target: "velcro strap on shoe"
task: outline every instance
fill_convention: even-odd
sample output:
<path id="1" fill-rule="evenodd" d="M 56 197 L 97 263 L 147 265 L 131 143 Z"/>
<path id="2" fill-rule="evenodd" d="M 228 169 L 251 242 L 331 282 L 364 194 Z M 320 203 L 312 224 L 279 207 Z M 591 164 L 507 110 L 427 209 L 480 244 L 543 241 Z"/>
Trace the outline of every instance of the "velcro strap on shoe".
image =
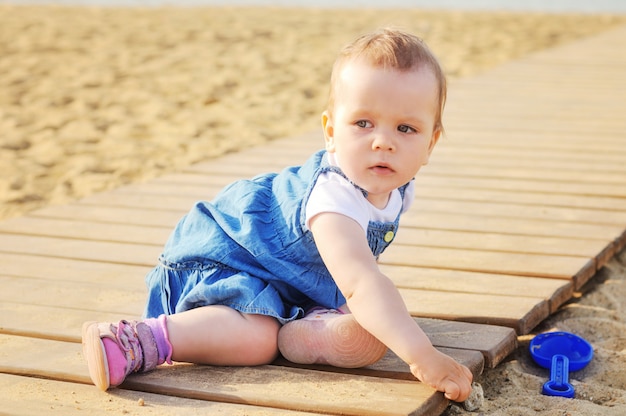
<path id="1" fill-rule="evenodd" d="M 143 361 L 141 367 L 136 371 L 141 372 L 146 372 L 152 370 L 158 365 L 159 359 L 157 344 L 149 326 L 142 322 L 138 322 L 136 325 L 137 336 L 143 352 Z"/>

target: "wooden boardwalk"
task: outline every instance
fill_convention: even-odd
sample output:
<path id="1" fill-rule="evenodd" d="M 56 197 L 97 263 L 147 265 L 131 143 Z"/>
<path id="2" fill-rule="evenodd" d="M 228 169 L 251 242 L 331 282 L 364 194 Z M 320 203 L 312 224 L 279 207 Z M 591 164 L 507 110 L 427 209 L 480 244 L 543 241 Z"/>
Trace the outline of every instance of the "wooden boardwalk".
<path id="1" fill-rule="evenodd" d="M 418 176 L 416 204 L 404 218 L 395 244 L 381 257 L 382 267 L 399 288 L 409 308 L 437 346 L 471 367 L 476 375 L 504 359 L 516 347 L 516 335 L 528 333 L 580 289 L 609 258 L 626 245 L 626 55 L 622 52 L 626 39 L 626 26 L 533 55 L 477 76 L 451 83 L 446 118 L 447 136 L 436 148 L 430 163 Z M 0 223 L 0 386 L 3 401 L 0 414 L 80 414 L 87 410 L 94 414 L 193 414 L 210 412 L 229 415 L 306 414 L 396 415 L 441 413 L 448 404 L 442 395 L 414 380 L 400 361 L 391 354 L 375 366 L 357 370 L 296 366 L 279 359 L 273 365 L 251 368 L 221 368 L 180 364 L 129 378 L 123 387 L 104 394 L 91 385 L 81 356 L 80 329 L 83 321 L 140 317 L 145 297 L 142 277 L 152 267 L 172 227 L 197 199 L 208 199 L 231 180 L 300 163 L 323 143 L 319 132 L 308 136 L 286 139 L 211 160 L 143 184 L 131 185 L 63 206 L 52 206 Z"/>

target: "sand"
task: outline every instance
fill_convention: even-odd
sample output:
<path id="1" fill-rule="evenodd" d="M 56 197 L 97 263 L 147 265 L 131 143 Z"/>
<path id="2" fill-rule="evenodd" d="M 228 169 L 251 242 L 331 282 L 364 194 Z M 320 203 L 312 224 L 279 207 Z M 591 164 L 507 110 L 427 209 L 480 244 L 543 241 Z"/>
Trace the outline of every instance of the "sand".
<path id="1" fill-rule="evenodd" d="M 478 412 L 470 413 L 457 406 L 449 407 L 444 416 L 477 414 L 505 416 L 621 416 L 626 415 L 626 248 L 609 262 L 575 298 L 546 320 L 529 335 L 520 338 L 520 347 L 495 369 L 486 371 L 479 381 L 484 390 L 485 400 Z M 528 350 L 530 340 L 534 334 L 549 331 L 567 331 L 581 336 L 591 343 L 594 349 L 594 357 L 588 366 L 579 371 L 570 373 L 570 383 L 575 387 L 576 395 L 574 399 L 549 397 L 540 394 L 542 386 L 549 378 L 549 370 L 537 366 L 532 359 Z"/>
<path id="2" fill-rule="evenodd" d="M 626 16 L 563 15 L 405 10 L 321 10 L 258 8 L 130 9 L 98 8 L 26 7 L 0 5 L 0 220 L 51 204 L 61 204 L 127 183 L 143 181 L 202 160 L 273 139 L 305 133 L 317 129 L 326 98 L 330 67 L 339 48 L 358 34 L 386 24 L 404 27 L 423 37 L 440 58 L 450 78 L 467 77 L 531 52 L 586 36 L 626 22 Z M 538 330 L 565 329 L 586 336 L 598 350 L 590 367 L 573 375 L 579 395 L 575 400 L 547 398 L 538 393 L 548 373 L 531 362 L 527 350 L 528 338 L 523 338 L 520 349 L 495 370 L 488 371 L 480 378 L 487 398 L 480 412 L 485 414 L 518 415 L 626 415 L 626 342 L 624 316 L 626 254 L 620 260 L 614 259 L 589 288 L 589 292 L 546 321 Z M 460 409 L 450 407 L 448 414 L 464 413 Z"/>
<path id="3" fill-rule="evenodd" d="M 210 157 L 276 138 L 302 134 L 317 128 L 326 99 L 330 67 L 339 48 L 357 35 L 383 25 L 402 26 L 422 36 L 436 52 L 451 78 L 468 76 L 524 54 L 599 31 L 626 19 L 607 16 L 562 16 L 534 14 L 357 10 L 319 10 L 256 8 L 131 9 L 0 6 L 0 219 L 15 216 L 45 205 L 63 203 L 126 183 L 142 181 Z"/>

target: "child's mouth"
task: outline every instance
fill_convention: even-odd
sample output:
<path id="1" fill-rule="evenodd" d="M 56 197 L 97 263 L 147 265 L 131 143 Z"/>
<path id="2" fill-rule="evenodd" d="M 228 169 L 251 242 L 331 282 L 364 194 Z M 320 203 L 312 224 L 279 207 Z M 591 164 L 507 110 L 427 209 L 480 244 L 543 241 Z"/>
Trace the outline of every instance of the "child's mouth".
<path id="1" fill-rule="evenodd" d="M 393 168 L 392 170 L 388 165 L 381 164 L 383 165 L 376 165 L 371 168 L 374 172 L 379 173 L 389 173 L 393 172 Z"/>

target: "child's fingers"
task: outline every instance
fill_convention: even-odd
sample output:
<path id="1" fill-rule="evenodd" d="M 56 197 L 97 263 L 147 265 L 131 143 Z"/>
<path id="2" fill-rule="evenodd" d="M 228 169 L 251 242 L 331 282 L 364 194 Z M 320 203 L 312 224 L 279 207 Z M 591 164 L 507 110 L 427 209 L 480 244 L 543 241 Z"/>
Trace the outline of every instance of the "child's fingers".
<path id="1" fill-rule="evenodd" d="M 444 396 L 448 399 L 454 401 L 461 401 L 460 397 L 459 399 L 460 394 L 460 390 L 459 386 L 455 383 L 449 383 L 449 384 L 445 389 L 445 391 Z"/>
<path id="2" fill-rule="evenodd" d="M 468 398 L 471 392 L 471 384 L 465 383 L 461 383 L 449 382 L 444 391 L 445 391 L 444 395 L 447 399 L 458 402 L 462 402 Z"/>
<path id="3" fill-rule="evenodd" d="M 467 367 L 461 365 L 461 371 L 456 380 L 446 380 L 443 391 L 446 398 L 453 401 L 462 402 L 468 398 L 472 390 L 471 384 L 473 379 L 473 375 Z"/>

